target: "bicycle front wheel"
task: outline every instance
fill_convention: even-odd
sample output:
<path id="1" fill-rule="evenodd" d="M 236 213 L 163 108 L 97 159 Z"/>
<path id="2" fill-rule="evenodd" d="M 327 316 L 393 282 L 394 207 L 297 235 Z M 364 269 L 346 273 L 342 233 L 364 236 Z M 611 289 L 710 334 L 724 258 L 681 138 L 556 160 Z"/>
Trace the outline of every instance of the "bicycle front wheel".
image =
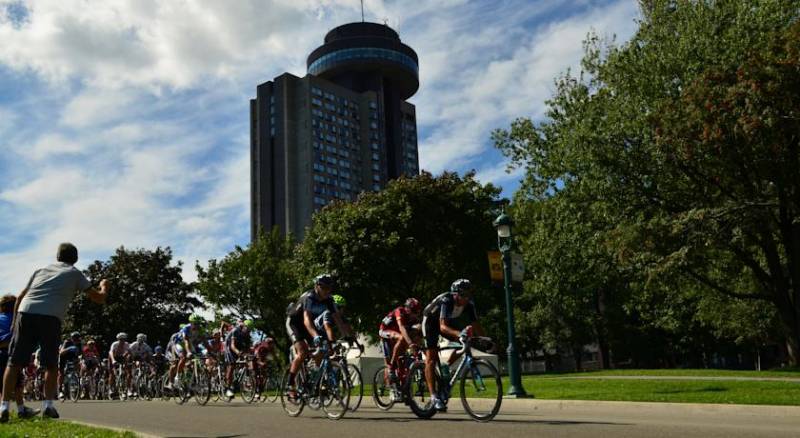
<path id="1" fill-rule="evenodd" d="M 67 397 L 73 402 L 77 402 L 80 397 L 80 393 L 81 387 L 80 381 L 77 375 L 72 374 L 68 377 L 67 386 Z"/>
<path id="2" fill-rule="evenodd" d="M 264 399 L 272 403 L 276 402 L 281 392 L 281 383 L 277 377 L 275 372 L 270 372 L 266 379 L 265 386 L 265 395 Z"/>
<path id="3" fill-rule="evenodd" d="M 304 376 L 302 371 L 297 374 L 295 378 L 295 384 L 293 388 L 289 383 L 289 371 L 287 370 L 284 374 L 281 385 L 280 396 L 282 406 L 289 416 L 295 417 L 299 416 L 302 412 L 305 405 L 305 400 L 303 396 L 300 392 L 300 389 L 304 387 Z"/>
<path id="4" fill-rule="evenodd" d="M 240 383 L 240 390 L 241 396 L 244 401 L 249 404 L 254 402 L 257 391 L 256 384 L 256 378 L 255 373 L 251 370 L 247 370 L 242 373 L 242 377 Z"/>
<path id="5" fill-rule="evenodd" d="M 387 366 L 383 366 L 377 370 L 373 378 L 372 387 L 372 396 L 375 404 L 380 410 L 388 411 L 394 404 L 392 397 L 392 389 L 387 376 Z"/>
<path id="6" fill-rule="evenodd" d="M 362 375 L 358 367 L 353 364 L 348 364 L 346 369 L 347 375 L 351 389 L 348 410 L 355 411 L 360 407 L 364 393 L 364 388 Z"/>
<path id="7" fill-rule="evenodd" d="M 208 374 L 203 366 L 197 366 L 196 372 L 194 376 L 192 392 L 197 403 L 202 406 L 206 405 L 210 399 L 211 392 L 210 381 Z"/>
<path id="8" fill-rule="evenodd" d="M 489 421 L 495 417 L 499 411 L 502 401 L 502 395 L 503 391 L 501 378 L 496 368 L 489 362 L 482 359 L 474 359 L 469 367 L 465 367 L 460 379 L 460 388 L 462 404 L 465 410 L 473 419 L 483 422 Z"/>
<path id="9" fill-rule="evenodd" d="M 411 365 L 408 373 L 407 380 L 404 386 L 406 400 L 408 400 L 409 407 L 416 416 L 423 419 L 429 419 L 437 413 L 425 379 L 425 363 L 419 362 Z M 437 386 L 433 389 L 438 392 L 438 376 L 434 382 Z"/>
<path id="10" fill-rule="evenodd" d="M 328 418 L 337 420 L 342 418 L 347 411 L 349 406 L 351 389 L 350 382 L 346 373 L 339 363 L 331 361 L 319 381 L 318 388 L 318 394 L 320 399 L 320 403 Z"/>

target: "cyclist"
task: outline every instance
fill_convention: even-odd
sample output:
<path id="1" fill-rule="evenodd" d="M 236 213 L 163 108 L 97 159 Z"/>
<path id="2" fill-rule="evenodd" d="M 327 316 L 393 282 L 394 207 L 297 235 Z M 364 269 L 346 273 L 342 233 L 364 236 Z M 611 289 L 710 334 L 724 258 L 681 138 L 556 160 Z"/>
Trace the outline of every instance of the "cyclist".
<path id="1" fill-rule="evenodd" d="M 164 353 L 164 348 L 159 345 L 155 347 L 154 352 L 152 359 L 153 368 L 151 374 L 157 376 L 161 376 L 167 367 L 167 363 L 168 359 Z"/>
<path id="2" fill-rule="evenodd" d="M 130 345 L 127 341 L 127 335 L 125 332 L 121 332 L 116 335 L 116 341 L 111 346 L 109 352 L 109 393 L 113 393 L 113 388 L 115 388 L 115 369 L 122 367 L 125 377 L 128 389 L 127 394 L 129 397 L 133 394 L 130 389 L 130 383 L 131 379 L 130 370 L 127 366 L 127 362 L 130 358 L 131 353 L 130 349 Z M 122 398 L 123 394 L 119 394 L 120 398 Z"/>
<path id="3" fill-rule="evenodd" d="M 89 339 L 83 349 L 82 360 L 82 373 L 85 375 L 96 368 L 99 363 L 99 352 L 96 345 L 95 340 Z"/>
<path id="4" fill-rule="evenodd" d="M 233 374 L 236 361 L 250 350 L 251 342 L 250 332 L 254 326 L 254 321 L 250 319 L 242 321 L 232 330 L 226 335 L 224 344 L 225 346 L 226 372 L 225 378 L 227 387 L 226 392 L 226 397 L 233 398 L 234 394 L 232 386 Z"/>
<path id="5" fill-rule="evenodd" d="M 422 308 L 420 302 L 415 298 L 408 298 L 403 305 L 396 308 L 387 314 L 381 321 L 379 328 L 379 336 L 382 341 L 382 348 L 387 369 L 389 381 L 393 383 L 397 381 L 396 369 L 398 365 L 398 359 L 402 352 L 411 347 L 417 348 L 421 339 L 419 330 L 414 328 L 419 326 Z"/>
<path id="6" fill-rule="evenodd" d="M 131 360 L 134 362 L 138 361 L 145 362 L 149 362 L 153 354 L 153 350 L 147 343 L 147 337 L 144 333 L 139 333 L 136 337 L 136 341 L 130 345 Z"/>
<path id="7" fill-rule="evenodd" d="M 214 367 L 220 362 L 223 357 L 224 351 L 224 342 L 221 333 L 221 329 L 218 328 L 213 330 L 211 338 L 207 340 L 205 347 L 206 347 L 206 367 L 209 372 L 213 374 Z"/>
<path id="8" fill-rule="evenodd" d="M 179 383 L 178 374 L 182 372 L 187 358 L 188 360 L 196 351 L 196 346 L 202 343 L 202 333 L 201 326 L 203 319 L 200 315 L 192 314 L 189 318 L 189 323 L 184 325 L 178 332 L 172 335 L 170 343 L 173 344 L 170 353 L 173 360 L 177 360 L 177 364 L 170 365 L 168 384 L 164 386 L 168 389 L 172 389 L 174 383 Z"/>
<path id="9" fill-rule="evenodd" d="M 333 341 L 333 324 L 335 323 L 344 335 L 350 334 L 337 311 L 336 305 L 331 295 L 335 282 L 330 274 L 321 274 L 315 278 L 314 288 L 302 294 L 295 303 L 291 304 L 287 309 L 286 329 L 294 348 L 295 356 L 290 366 L 288 379 L 289 387 L 288 394 L 291 399 L 295 394 L 294 387 L 296 375 L 308 354 L 308 348 L 310 343 L 317 347 L 321 344 L 324 335 L 328 341 Z"/>
<path id="10" fill-rule="evenodd" d="M 263 385 L 268 377 L 269 365 L 270 362 L 274 362 L 276 359 L 274 354 L 276 347 L 274 338 L 270 337 L 266 337 L 253 347 L 254 359 L 254 368 L 257 374 L 261 377 L 259 380 L 259 394 L 257 394 L 256 398 L 260 398 L 260 393 L 264 390 Z"/>
<path id="11" fill-rule="evenodd" d="M 457 340 L 462 336 L 466 336 L 473 331 L 479 335 L 483 332 L 477 321 L 477 315 L 474 303 L 471 298 L 472 288 L 471 282 L 466 279 L 458 279 L 451 284 L 450 291 L 439 295 L 429 304 L 424 309 L 422 326 L 426 349 L 425 362 L 425 376 L 428 387 L 432 396 L 432 400 L 437 410 L 446 410 L 445 405 L 434 390 L 435 372 L 435 366 L 439 363 L 438 348 L 439 335 L 451 340 Z M 444 378 L 449 378 L 450 366 L 459 356 L 453 353 L 449 358 L 447 364 L 441 366 L 441 372 Z M 467 319 L 466 326 L 461 331 L 453 326 L 458 325 L 457 319 L 463 316 Z"/>
<path id="12" fill-rule="evenodd" d="M 58 380 L 57 384 L 59 389 L 59 398 L 64 399 L 63 385 L 62 387 L 65 370 L 68 363 L 71 363 L 76 366 L 83 348 L 80 333 L 76 331 L 71 333 L 69 338 L 64 340 L 59 349 L 59 367 Z"/>

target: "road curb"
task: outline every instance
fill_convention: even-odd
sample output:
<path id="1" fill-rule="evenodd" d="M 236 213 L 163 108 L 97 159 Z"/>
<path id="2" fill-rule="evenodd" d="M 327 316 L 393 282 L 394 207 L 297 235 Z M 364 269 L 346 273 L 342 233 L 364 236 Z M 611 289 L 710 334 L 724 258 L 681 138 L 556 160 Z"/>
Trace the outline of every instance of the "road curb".
<path id="1" fill-rule="evenodd" d="M 672 413 L 681 412 L 687 414 L 709 414 L 718 413 L 765 416 L 794 417 L 800 418 L 800 406 L 760 405 L 725 404 L 649 402 L 609 401 L 574 400 L 522 399 L 503 398 L 503 408 L 508 407 L 526 410 L 530 409 L 535 410 L 577 410 L 592 407 L 598 407 L 617 408 L 642 412 L 657 412 Z"/>
<path id="2" fill-rule="evenodd" d="M 123 433 L 126 432 L 135 434 L 138 438 L 161 438 L 160 436 L 149 434 L 143 432 L 112 426 L 76 420 L 64 420 L 71 423 L 79 425 L 110 430 Z"/>

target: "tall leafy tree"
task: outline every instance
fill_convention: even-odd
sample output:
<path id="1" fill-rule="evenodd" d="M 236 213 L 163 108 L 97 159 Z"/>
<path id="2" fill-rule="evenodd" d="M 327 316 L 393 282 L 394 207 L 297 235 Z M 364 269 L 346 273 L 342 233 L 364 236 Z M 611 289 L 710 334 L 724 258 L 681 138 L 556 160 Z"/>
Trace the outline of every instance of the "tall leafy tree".
<path id="1" fill-rule="evenodd" d="M 340 292 L 346 297 L 351 318 L 359 330 L 373 334 L 381 317 L 393 307 L 401 304 L 408 297 L 413 296 L 425 301 L 448 289 L 451 282 L 458 278 L 468 278 L 477 285 L 479 309 L 494 332 L 501 333 L 500 312 L 501 290 L 490 286 L 487 257 L 487 251 L 496 245 L 492 222 L 497 213 L 494 202 L 500 191 L 491 185 L 481 185 L 471 173 L 461 177 L 453 173 L 445 173 L 439 176 L 424 173 L 414 178 L 403 178 L 393 181 L 381 192 L 363 194 L 353 203 L 333 203 L 314 216 L 313 222 L 297 252 L 297 258 L 303 277 L 307 282 L 320 272 L 329 271 L 337 274 Z"/>
<path id="2" fill-rule="evenodd" d="M 739 300 L 761 300 L 770 304 L 778 316 L 791 362 L 797 363 L 800 356 L 800 174 L 797 170 L 800 163 L 800 56 L 800 5 L 796 2 L 757 0 L 734 2 L 662 0 L 641 1 L 642 18 L 636 35 L 620 47 L 592 37 L 587 43 L 580 76 L 568 74 L 558 80 L 556 94 L 548 103 L 547 121 L 537 124 L 524 118 L 513 123 L 510 130 L 495 133 L 497 145 L 519 165 L 527 167 L 526 187 L 543 196 L 569 186 L 577 194 L 575 203 L 604 204 L 616 226 L 606 236 L 619 261 L 646 275 L 646 282 L 678 274 L 705 294 L 717 294 Z"/>
<path id="3" fill-rule="evenodd" d="M 121 247 L 106 261 L 95 261 L 84 271 L 90 280 L 97 282 L 104 278 L 109 279 L 112 285 L 105 306 L 93 305 L 84 294 L 79 294 L 69 307 L 65 323 L 65 331 L 75 330 L 97 338 L 106 348 L 114 341 L 116 333 L 123 331 L 132 336 L 138 333 L 146 333 L 150 345 L 166 345 L 170 336 L 195 308 L 202 304 L 192 295 L 192 286 L 183 281 L 181 262 L 173 263 L 172 249 L 159 247 L 154 250 L 139 249 L 131 250 Z"/>
<path id="4" fill-rule="evenodd" d="M 260 233 L 258 237 L 245 248 L 237 247 L 221 260 L 210 259 L 207 266 L 196 265 L 198 276 L 196 288 L 200 296 L 208 303 L 231 312 L 238 318 L 252 318 L 259 329 L 270 335 L 284 333 L 285 311 L 291 296 L 298 290 L 298 282 L 293 259 L 294 244 L 290 235 L 284 238 L 276 228 L 267 233 Z"/>

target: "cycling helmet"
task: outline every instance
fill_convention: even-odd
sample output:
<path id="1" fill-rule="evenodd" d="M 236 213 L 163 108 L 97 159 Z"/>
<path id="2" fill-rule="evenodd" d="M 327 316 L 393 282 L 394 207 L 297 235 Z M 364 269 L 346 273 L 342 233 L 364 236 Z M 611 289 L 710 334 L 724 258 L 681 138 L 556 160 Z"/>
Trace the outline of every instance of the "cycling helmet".
<path id="1" fill-rule="evenodd" d="M 345 307 L 347 303 L 345 298 L 342 296 L 337 294 L 332 296 L 333 300 L 337 307 Z"/>
<path id="2" fill-rule="evenodd" d="M 421 304 L 418 299 L 411 297 L 413 298 L 408 298 L 405 302 L 405 307 L 412 313 L 418 313 L 422 310 L 421 308 Z"/>
<path id="3" fill-rule="evenodd" d="M 72 338 L 80 338 L 81 336 L 79 332 L 75 331 L 70 334 L 71 339 Z"/>
<path id="4" fill-rule="evenodd" d="M 315 277 L 314 281 L 316 285 L 327 286 L 331 287 L 335 284 L 333 278 L 330 274 L 324 273 Z"/>
<path id="5" fill-rule="evenodd" d="M 137 342 L 144 343 L 147 341 L 147 337 L 145 334 L 141 333 L 138 333 L 136 337 Z"/>
<path id="6" fill-rule="evenodd" d="M 89 341 L 88 339 L 87 345 L 94 345 L 95 343 L 96 342 L 92 339 L 90 339 Z"/>
<path id="7" fill-rule="evenodd" d="M 451 284 L 451 292 L 458 292 L 460 293 L 469 291 L 472 289 L 472 285 L 470 281 L 466 279 L 458 279 Z"/>
<path id="8" fill-rule="evenodd" d="M 116 335 L 116 339 L 119 341 L 122 341 L 127 340 L 127 335 L 125 332 L 121 332 Z"/>
<path id="9" fill-rule="evenodd" d="M 268 337 L 263 340 L 263 341 L 265 344 L 270 345 L 274 344 L 275 342 L 274 338 L 270 337 Z"/>
<path id="10" fill-rule="evenodd" d="M 212 336 L 221 336 L 221 330 L 219 328 L 212 330 Z"/>
<path id="11" fill-rule="evenodd" d="M 199 323 L 203 321 L 203 319 L 200 315 L 196 314 L 192 314 L 189 318 L 189 322 L 193 324 Z"/>
<path id="12" fill-rule="evenodd" d="M 163 353 L 163 348 L 160 346 L 156 346 L 154 350 L 154 351 L 156 354 Z"/>
<path id="13" fill-rule="evenodd" d="M 244 326 L 249 329 L 253 329 L 255 325 L 254 321 L 251 319 L 247 319 L 242 322 L 243 326 Z"/>

